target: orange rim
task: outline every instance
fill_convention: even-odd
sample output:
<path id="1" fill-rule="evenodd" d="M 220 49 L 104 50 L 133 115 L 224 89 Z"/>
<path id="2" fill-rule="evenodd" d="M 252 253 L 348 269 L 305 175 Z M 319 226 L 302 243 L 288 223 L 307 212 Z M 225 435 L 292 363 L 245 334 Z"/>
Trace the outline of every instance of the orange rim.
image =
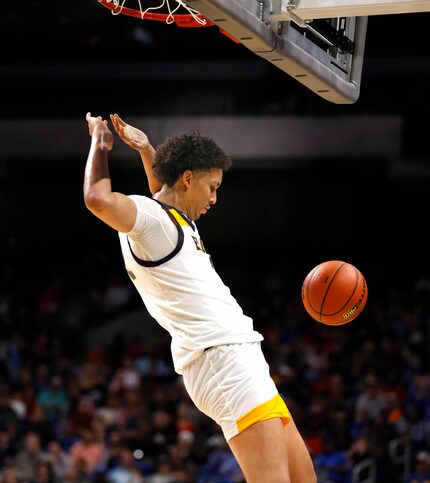
<path id="1" fill-rule="evenodd" d="M 200 13 L 195 16 L 202 20 L 206 20 L 205 24 L 199 23 L 191 14 L 174 14 L 172 15 L 159 13 L 147 12 L 142 16 L 141 10 L 125 7 L 124 6 L 120 7 L 116 5 L 111 1 L 105 0 L 97 0 L 101 5 L 107 8 L 116 14 L 121 14 L 137 18 L 149 20 L 166 22 L 169 16 L 171 18 L 173 23 L 180 27 L 204 27 L 216 25 L 204 17 Z"/>

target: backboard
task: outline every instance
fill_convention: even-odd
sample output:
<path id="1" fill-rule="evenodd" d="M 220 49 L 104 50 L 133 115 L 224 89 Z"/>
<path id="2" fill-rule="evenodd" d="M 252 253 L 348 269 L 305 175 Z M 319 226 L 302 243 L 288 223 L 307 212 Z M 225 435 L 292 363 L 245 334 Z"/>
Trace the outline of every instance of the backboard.
<path id="1" fill-rule="evenodd" d="M 350 104 L 355 102 L 359 96 L 368 16 L 401 13 L 412 13 L 430 11 L 430 0 L 413 0 L 409 1 L 391 0 L 185 0 L 186 3 L 240 42 L 254 53 L 270 62 L 324 99 L 337 104 Z"/>

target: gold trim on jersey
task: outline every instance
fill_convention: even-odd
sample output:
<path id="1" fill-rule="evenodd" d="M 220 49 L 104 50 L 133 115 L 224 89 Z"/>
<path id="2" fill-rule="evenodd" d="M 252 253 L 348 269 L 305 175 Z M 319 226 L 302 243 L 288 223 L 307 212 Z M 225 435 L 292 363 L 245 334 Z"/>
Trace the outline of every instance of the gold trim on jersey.
<path id="1" fill-rule="evenodd" d="M 181 226 L 190 226 L 190 225 L 178 212 L 178 211 L 173 208 L 169 208 L 169 210 L 168 210 L 175 218 L 180 225 Z"/>

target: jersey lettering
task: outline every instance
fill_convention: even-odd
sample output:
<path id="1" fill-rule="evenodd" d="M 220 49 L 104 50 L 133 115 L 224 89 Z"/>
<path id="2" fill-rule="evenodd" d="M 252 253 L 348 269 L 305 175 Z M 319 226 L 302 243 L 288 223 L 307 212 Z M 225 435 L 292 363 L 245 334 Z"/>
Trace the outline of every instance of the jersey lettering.
<path id="1" fill-rule="evenodd" d="M 203 251 L 201 252 L 207 253 L 206 251 L 202 240 L 196 237 L 191 235 L 194 242 L 198 251 Z"/>

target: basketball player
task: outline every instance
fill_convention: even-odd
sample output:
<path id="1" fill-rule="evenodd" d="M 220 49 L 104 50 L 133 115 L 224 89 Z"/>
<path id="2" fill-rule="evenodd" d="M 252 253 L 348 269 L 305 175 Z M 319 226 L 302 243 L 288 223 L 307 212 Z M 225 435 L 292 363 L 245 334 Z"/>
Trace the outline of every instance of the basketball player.
<path id="1" fill-rule="evenodd" d="M 150 313 L 171 336 L 171 350 L 175 371 L 182 375 L 186 389 L 196 406 L 221 426 L 224 435 L 249 483 L 315 483 L 316 477 L 310 455 L 283 400 L 278 393 L 261 349 L 262 335 L 253 329 L 252 319 L 246 316 L 213 267 L 194 222 L 216 203 L 224 172 L 231 166 L 231 159 L 212 139 L 193 132 L 169 138 L 155 150 L 144 133 L 126 123 L 117 115 L 110 115 L 113 126 L 122 140 L 140 153 L 152 196 L 127 195 L 112 191 L 108 165 L 108 153 L 113 147 L 113 136 L 105 119 L 86 115 L 91 142 L 85 170 L 84 198 L 87 208 L 102 221 L 118 232 L 126 270 Z"/>

